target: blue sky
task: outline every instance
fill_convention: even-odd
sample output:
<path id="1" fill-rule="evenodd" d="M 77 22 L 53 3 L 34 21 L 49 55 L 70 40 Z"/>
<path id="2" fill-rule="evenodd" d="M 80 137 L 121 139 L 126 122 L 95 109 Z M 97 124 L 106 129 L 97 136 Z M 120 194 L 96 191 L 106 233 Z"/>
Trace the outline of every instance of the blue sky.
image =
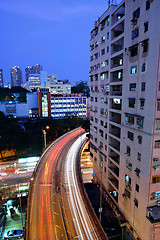
<path id="1" fill-rule="evenodd" d="M 1 48 L 0 61 L 0 68 L 2 68 L 4 73 L 4 80 L 5 84 L 10 82 L 10 69 L 16 65 L 22 69 L 23 75 L 23 82 L 25 81 L 24 76 L 24 71 L 26 66 L 31 66 L 38 63 L 42 65 L 44 70 L 45 70 L 50 74 L 56 74 L 58 79 L 69 79 L 72 85 L 77 81 L 82 80 L 84 81 L 89 80 L 89 70 L 90 32 L 94 25 L 94 21 L 98 19 L 107 8 L 107 0 L 43 0 L 7 0 L 1 1 L 0 8 L 1 33 L 0 44 Z"/>

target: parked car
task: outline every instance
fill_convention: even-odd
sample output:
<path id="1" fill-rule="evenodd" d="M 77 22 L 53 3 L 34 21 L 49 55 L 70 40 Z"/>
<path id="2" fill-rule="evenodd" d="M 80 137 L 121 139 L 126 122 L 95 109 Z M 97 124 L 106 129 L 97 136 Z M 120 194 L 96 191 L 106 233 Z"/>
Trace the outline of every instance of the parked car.
<path id="1" fill-rule="evenodd" d="M 21 230 L 11 230 L 5 233 L 4 235 L 4 239 L 7 239 L 9 240 L 12 239 L 10 240 L 15 239 L 19 239 L 23 238 L 24 235 L 23 230 L 19 229 Z"/>

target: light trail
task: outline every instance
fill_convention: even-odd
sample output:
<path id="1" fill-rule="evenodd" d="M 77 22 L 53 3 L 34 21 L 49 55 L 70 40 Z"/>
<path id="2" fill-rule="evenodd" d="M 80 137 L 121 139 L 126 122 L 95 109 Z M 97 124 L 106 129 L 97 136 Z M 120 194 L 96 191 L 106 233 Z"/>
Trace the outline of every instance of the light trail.
<path id="1" fill-rule="evenodd" d="M 85 133 L 82 137 L 76 140 L 70 149 L 67 155 L 67 177 L 69 188 L 70 198 L 71 202 L 70 206 L 72 209 L 74 213 L 75 221 L 73 222 L 77 225 L 75 226 L 78 230 L 77 234 L 82 240 L 87 238 L 87 240 L 98 239 L 98 236 L 97 236 L 93 226 L 88 215 L 87 211 L 82 198 L 80 192 L 77 181 L 75 166 L 75 165 L 77 154 L 80 148 L 82 143 L 86 138 L 86 134 Z"/>

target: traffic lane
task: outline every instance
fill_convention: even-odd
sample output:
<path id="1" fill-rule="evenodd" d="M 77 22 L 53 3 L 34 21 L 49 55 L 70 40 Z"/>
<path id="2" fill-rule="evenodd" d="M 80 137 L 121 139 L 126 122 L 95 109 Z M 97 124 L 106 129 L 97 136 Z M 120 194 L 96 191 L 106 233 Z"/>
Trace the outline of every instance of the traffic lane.
<path id="1" fill-rule="evenodd" d="M 66 170 L 67 168 L 66 174 L 67 172 L 67 178 L 69 189 L 68 201 L 70 206 L 71 212 L 72 210 L 73 216 L 71 216 L 75 219 L 74 224 L 77 231 L 77 235 L 74 237 L 81 237 L 81 239 L 98 239 L 98 236 L 97 236 L 93 226 L 86 209 L 85 204 L 82 198 L 78 185 L 75 162 L 76 162 L 77 154 L 82 143 L 85 139 L 87 137 L 83 136 L 74 143 L 69 151 L 67 155 L 67 165 Z"/>
<path id="2" fill-rule="evenodd" d="M 64 139 L 59 140 L 53 148 L 47 155 L 47 158 L 44 158 L 40 168 L 38 169 L 38 173 L 35 180 L 31 200 L 31 206 L 30 221 L 31 219 L 29 230 L 29 239 L 49 239 L 53 239 L 56 234 L 57 230 L 53 225 L 53 216 L 51 213 L 51 198 L 50 200 L 51 192 L 51 188 L 52 184 L 51 180 L 52 172 L 53 165 L 56 158 L 66 143 L 82 131 L 83 130 L 78 130 L 75 132 L 70 133 L 70 135 L 64 137 Z M 35 207 L 40 209 L 34 210 L 33 206 L 37 206 Z M 35 226 L 37 222 L 37 218 L 39 220 L 37 226 Z M 46 198 L 44 193 L 46 193 L 47 197 Z M 36 195 L 35 199 L 32 197 Z M 47 222 L 47 227 L 46 225 Z"/>

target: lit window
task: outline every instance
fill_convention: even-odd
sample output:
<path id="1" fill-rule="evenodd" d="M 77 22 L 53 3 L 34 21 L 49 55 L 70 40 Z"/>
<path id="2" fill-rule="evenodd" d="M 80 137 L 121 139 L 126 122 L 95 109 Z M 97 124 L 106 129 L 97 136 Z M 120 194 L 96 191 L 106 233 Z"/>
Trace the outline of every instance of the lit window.
<path id="1" fill-rule="evenodd" d="M 130 91 L 136 91 L 136 83 L 131 83 L 130 86 Z"/>
<path id="2" fill-rule="evenodd" d="M 105 68 L 105 64 L 104 60 L 101 64 L 102 69 L 104 66 Z"/>
<path id="3" fill-rule="evenodd" d="M 106 35 L 102 36 L 101 41 L 103 44 L 105 41 L 105 36 Z"/>
<path id="4" fill-rule="evenodd" d="M 137 72 L 137 66 L 132 66 L 130 69 L 130 74 L 136 74 Z"/>
<path id="5" fill-rule="evenodd" d="M 145 100 L 140 100 L 140 109 L 144 110 L 144 108 Z"/>

